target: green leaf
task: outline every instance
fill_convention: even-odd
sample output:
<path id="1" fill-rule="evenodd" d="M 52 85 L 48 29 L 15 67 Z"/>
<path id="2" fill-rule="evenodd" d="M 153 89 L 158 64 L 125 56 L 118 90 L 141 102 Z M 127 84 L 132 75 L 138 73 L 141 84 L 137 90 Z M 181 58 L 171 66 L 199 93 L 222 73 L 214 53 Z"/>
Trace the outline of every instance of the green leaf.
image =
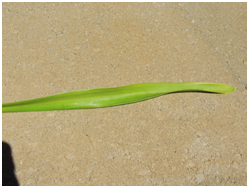
<path id="1" fill-rule="evenodd" d="M 42 111 L 63 110 L 84 109 L 106 107 L 127 104 L 136 102 L 160 96 L 168 93 L 179 92 L 200 92 L 223 93 L 229 93 L 235 91 L 234 87 L 229 85 L 212 83 L 142 83 L 138 84 L 134 84 L 120 87 L 110 88 L 91 89 L 89 90 L 77 91 L 61 94 L 46 97 L 23 101 L 10 103 L 6 103 L 2 105 L 2 113 L 13 112 L 19 112 Z"/>

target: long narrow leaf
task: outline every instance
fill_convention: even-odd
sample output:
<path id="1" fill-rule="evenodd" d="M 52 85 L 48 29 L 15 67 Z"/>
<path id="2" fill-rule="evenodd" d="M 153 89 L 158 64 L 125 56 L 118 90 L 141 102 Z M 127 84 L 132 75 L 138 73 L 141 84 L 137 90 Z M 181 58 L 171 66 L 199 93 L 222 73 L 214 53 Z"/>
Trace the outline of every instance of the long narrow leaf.
<path id="1" fill-rule="evenodd" d="M 190 91 L 220 93 L 229 93 L 235 91 L 234 87 L 229 85 L 212 83 L 141 83 L 139 84 L 134 84 L 120 87 L 110 88 L 93 89 L 80 91 L 77 91 L 61 94 L 40 98 L 29 100 L 17 102 L 10 103 L 6 103 L 2 105 L 2 113 L 13 112 L 45 111 L 62 110 L 84 109 L 106 107 L 125 104 L 132 103 L 156 97 L 169 93 L 176 92 L 183 92 Z"/>

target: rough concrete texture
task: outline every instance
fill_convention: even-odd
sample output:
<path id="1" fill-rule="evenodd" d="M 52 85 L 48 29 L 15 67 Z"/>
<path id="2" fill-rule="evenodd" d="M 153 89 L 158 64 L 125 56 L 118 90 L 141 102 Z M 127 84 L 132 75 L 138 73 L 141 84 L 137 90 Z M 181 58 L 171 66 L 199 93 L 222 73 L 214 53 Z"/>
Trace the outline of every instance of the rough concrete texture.
<path id="1" fill-rule="evenodd" d="M 247 103 L 246 71 L 247 63 L 247 3 L 3 3 L 3 51 L 2 90 L 4 103 L 35 98 L 77 90 L 93 88 L 112 87 L 145 82 L 211 82 L 229 84 L 236 87 L 236 91 L 230 94 L 186 93 L 171 94 L 134 104 L 99 109 L 2 114 L 2 139 L 11 147 L 16 177 L 20 185 L 247 185 Z"/>

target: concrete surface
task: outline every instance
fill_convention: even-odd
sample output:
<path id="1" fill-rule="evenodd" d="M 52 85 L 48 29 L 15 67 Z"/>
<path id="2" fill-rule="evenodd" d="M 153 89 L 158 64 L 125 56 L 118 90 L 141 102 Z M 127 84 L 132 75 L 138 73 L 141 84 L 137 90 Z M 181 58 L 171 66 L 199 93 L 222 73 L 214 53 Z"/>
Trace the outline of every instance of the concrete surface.
<path id="1" fill-rule="evenodd" d="M 202 93 L 182 93 L 172 94 L 133 104 L 101 109 L 2 114 L 2 140 L 11 147 L 16 177 L 20 185 L 247 185 L 247 88 L 247 71 L 247 3 L 3 3 L 3 38 L 2 91 L 4 103 L 41 97 L 59 93 L 92 88 L 112 87 L 145 82 L 210 82 L 230 84 L 237 88 L 235 93 L 221 95 Z"/>

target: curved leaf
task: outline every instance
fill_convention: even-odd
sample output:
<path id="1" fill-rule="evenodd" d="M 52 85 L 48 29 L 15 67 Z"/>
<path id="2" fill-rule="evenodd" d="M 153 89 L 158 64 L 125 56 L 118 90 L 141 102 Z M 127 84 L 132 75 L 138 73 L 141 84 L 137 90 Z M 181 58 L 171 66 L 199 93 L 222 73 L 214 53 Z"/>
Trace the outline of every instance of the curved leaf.
<path id="1" fill-rule="evenodd" d="M 91 89 L 89 90 L 77 91 L 61 94 L 40 98 L 29 100 L 17 102 L 10 103 L 6 103 L 2 105 L 2 113 L 13 112 L 19 112 L 40 111 L 63 110 L 84 109 L 106 107 L 125 104 L 132 103 L 156 97 L 169 93 L 178 92 L 201 92 L 224 93 L 229 93 L 235 91 L 234 87 L 229 85 L 212 83 L 142 83 L 138 84 L 134 84 L 125 86 L 111 88 Z"/>

